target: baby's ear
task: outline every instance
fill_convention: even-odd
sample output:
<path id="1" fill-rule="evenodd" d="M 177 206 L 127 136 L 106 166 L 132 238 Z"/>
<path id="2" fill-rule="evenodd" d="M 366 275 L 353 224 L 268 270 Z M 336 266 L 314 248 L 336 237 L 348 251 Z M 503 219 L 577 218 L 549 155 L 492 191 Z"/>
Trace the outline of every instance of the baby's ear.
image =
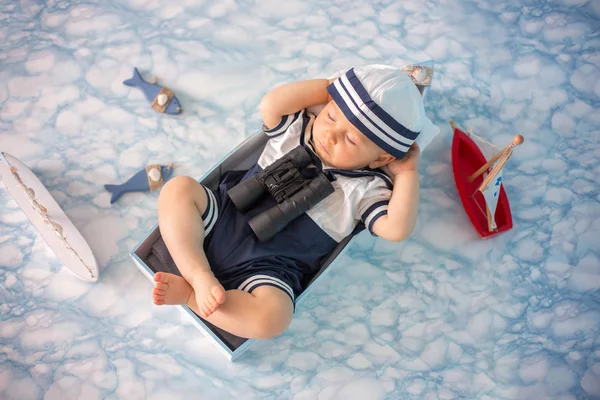
<path id="1" fill-rule="evenodd" d="M 397 158 L 386 152 L 383 152 L 378 158 L 369 164 L 369 168 L 374 169 L 379 168 L 388 164 L 397 159 Z"/>

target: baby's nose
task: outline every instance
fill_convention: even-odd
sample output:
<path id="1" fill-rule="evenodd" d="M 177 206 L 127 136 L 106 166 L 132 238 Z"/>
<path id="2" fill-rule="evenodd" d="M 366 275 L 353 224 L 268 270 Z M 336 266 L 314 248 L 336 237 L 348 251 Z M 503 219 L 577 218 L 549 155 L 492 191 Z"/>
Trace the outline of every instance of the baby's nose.
<path id="1" fill-rule="evenodd" d="M 328 141 L 334 144 L 337 143 L 338 139 L 339 139 L 340 131 L 334 128 L 328 132 Z"/>
<path id="2" fill-rule="evenodd" d="M 335 144 L 337 140 L 335 139 L 335 135 L 333 133 L 329 132 L 326 139 L 328 144 L 332 144 L 331 145 Z"/>

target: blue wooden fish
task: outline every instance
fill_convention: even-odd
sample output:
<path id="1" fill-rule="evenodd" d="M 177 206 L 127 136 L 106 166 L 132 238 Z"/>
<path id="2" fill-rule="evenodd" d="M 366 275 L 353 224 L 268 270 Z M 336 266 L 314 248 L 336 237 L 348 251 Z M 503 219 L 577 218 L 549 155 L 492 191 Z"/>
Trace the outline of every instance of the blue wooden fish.
<path id="1" fill-rule="evenodd" d="M 116 202 L 124 193 L 130 192 L 154 190 L 163 185 L 171 176 L 173 172 L 173 167 L 172 163 L 167 166 L 156 164 L 151 164 L 131 177 L 128 181 L 120 185 L 114 185 L 110 184 L 104 185 L 105 189 L 109 191 L 112 194 L 110 202 L 112 204 Z"/>
<path id="2" fill-rule="evenodd" d="M 179 102 L 171 90 L 165 87 L 162 87 L 154 83 L 146 82 L 141 76 L 136 67 L 134 68 L 133 77 L 123 82 L 124 85 L 140 88 L 149 102 L 156 111 L 172 115 L 180 114 L 182 110 Z"/>

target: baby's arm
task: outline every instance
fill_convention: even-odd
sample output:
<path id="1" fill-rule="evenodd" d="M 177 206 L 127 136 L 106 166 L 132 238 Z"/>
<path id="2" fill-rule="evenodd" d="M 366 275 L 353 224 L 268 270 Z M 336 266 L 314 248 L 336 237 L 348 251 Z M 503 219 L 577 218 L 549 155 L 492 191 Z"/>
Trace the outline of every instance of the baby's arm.
<path id="1" fill-rule="evenodd" d="M 271 90 L 264 96 L 260 104 L 260 113 L 266 127 L 269 129 L 276 127 L 284 116 L 295 113 L 301 110 L 314 105 L 324 104 L 331 100 L 326 88 L 330 82 L 326 79 L 314 79 L 286 84 Z"/>
<path id="2" fill-rule="evenodd" d="M 375 221 L 372 228 L 374 233 L 383 238 L 390 241 L 401 241 L 407 238 L 412 232 L 416 223 L 418 211 L 419 199 L 419 177 L 417 169 L 420 153 L 418 145 L 414 144 L 407 154 L 400 160 L 396 160 L 387 165 L 390 172 L 394 177 L 394 187 L 391 198 L 388 205 L 387 214 L 381 217 Z"/>

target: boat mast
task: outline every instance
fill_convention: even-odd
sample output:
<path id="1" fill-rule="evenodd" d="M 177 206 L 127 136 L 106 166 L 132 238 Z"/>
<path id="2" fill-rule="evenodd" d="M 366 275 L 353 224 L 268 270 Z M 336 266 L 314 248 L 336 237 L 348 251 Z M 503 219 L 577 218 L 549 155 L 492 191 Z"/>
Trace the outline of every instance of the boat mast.
<path id="1" fill-rule="evenodd" d="M 516 135 L 513 139 L 513 141 L 509 144 L 502 150 L 491 158 L 491 159 L 468 178 L 469 183 L 473 182 L 476 178 L 484 172 L 488 170 L 494 163 L 507 154 L 511 154 L 514 147 L 523 143 L 524 139 L 522 135 Z M 493 171 L 487 176 L 492 175 Z M 494 177 L 492 176 L 490 180 Z"/>
<path id="2" fill-rule="evenodd" d="M 513 140 L 513 142 L 500 152 L 499 161 L 490 172 L 484 179 L 482 183 L 478 189 L 481 192 L 483 192 L 494 178 L 495 178 L 499 171 L 501 171 L 505 164 L 512 154 L 514 147 L 523 143 L 524 139 L 521 135 L 517 135 Z"/>

